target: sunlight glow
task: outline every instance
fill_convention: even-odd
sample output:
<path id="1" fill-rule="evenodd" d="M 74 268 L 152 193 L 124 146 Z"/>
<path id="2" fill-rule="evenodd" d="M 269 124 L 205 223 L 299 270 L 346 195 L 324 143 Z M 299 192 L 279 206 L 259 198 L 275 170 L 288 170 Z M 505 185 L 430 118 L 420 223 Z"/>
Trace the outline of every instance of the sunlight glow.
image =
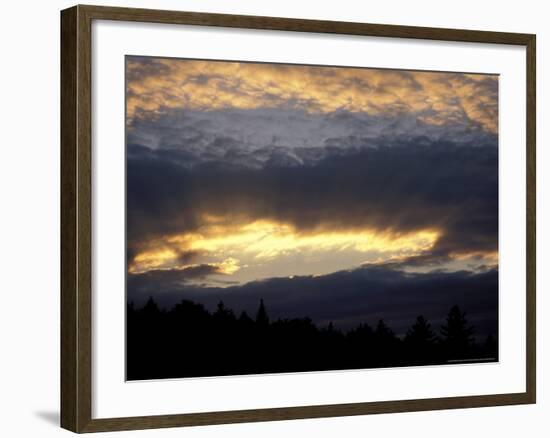
<path id="1" fill-rule="evenodd" d="M 159 241 L 152 242 L 150 247 L 139 253 L 132 261 L 129 268 L 130 272 L 143 272 L 153 269 L 165 268 L 180 269 L 187 265 L 178 264 L 180 254 L 189 252 L 214 259 L 219 267 L 218 272 L 230 275 L 240 269 L 237 260 L 241 256 L 261 262 L 279 259 L 295 254 L 321 255 L 326 258 L 338 258 L 340 253 L 349 252 L 363 253 L 375 252 L 384 259 L 417 255 L 432 248 L 440 235 L 440 231 L 427 229 L 408 233 L 402 233 L 364 229 L 360 230 L 321 229 L 308 232 L 298 231 L 293 225 L 266 220 L 258 220 L 240 225 L 224 224 L 210 218 L 198 231 L 169 236 Z"/>

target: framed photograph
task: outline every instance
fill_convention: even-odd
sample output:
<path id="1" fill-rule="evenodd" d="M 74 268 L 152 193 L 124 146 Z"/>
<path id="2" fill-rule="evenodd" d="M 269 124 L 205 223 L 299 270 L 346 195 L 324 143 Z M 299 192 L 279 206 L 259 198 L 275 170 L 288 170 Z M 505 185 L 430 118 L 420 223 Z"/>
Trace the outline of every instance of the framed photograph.
<path id="1" fill-rule="evenodd" d="M 535 403 L 535 35 L 525 34 L 87 6 L 76 6 L 61 12 L 61 426 L 76 433 Z"/>

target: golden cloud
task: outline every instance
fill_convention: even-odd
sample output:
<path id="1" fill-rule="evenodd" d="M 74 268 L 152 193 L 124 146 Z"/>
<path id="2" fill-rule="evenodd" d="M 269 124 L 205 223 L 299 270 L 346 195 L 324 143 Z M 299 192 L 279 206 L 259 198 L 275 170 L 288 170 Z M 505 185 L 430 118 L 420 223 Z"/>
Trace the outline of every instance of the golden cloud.
<path id="1" fill-rule="evenodd" d="M 405 233 L 378 231 L 372 229 L 352 230 L 340 230 L 320 229 L 305 233 L 299 231 L 289 224 L 266 220 L 261 220 L 240 224 L 226 224 L 210 217 L 198 231 L 168 236 L 148 243 L 146 247 L 134 257 L 129 266 L 129 273 L 139 273 L 154 269 L 185 269 L 192 265 L 180 263 L 180 255 L 187 253 L 196 254 L 205 259 L 213 259 L 215 264 L 219 269 L 215 272 L 230 275 L 240 270 L 239 259 L 243 258 L 262 263 L 280 259 L 297 254 L 320 255 L 327 258 L 339 258 L 339 253 L 348 252 L 366 253 L 375 252 L 385 259 L 418 255 L 432 248 L 440 236 L 440 231 L 428 229 Z"/>
<path id="2" fill-rule="evenodd" d="M 130 58 L 127 62 L 127 110 L 128 124 L 136 117 L 152 117 L 168 109 L 220 110 L 230 108 L 246 109 L 269 108 L 296 108 L 312 113 L 329 113 L 340 110 L 390 116 L 406 113 L 414 113 L 424 123 L 440 125 L 455 121 L 467 121 L 480 126 L 488 132 L 496 133 L 498 129 L 498 107 L 497 76 L 491 75 L 389 70 L 358 68 L 320 67 L 270 64 L 184 60 L 153 58 L 147 62 L 140 58 Z"/>

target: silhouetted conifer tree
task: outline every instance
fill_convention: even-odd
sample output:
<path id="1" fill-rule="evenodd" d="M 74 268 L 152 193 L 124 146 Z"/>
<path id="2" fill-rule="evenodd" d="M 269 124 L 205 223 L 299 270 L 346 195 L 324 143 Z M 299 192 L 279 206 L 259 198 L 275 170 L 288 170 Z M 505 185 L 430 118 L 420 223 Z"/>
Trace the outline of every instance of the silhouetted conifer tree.
<path id="1" fill-rule="evenodd" d="M 239 322 L 242 324 L 246 325 L 250 325 L 254 323 L 254 321 L 250 317 L 246 311 L 244 311 L 240 314 L 239 318 Z"/>
<path id="2" fill-rule="evenodd" d="M 233 310 L 231 309 L 226 308 L 224 302 L 220 301 L 217 306 L 216 312 L 212 315 L 218 320 L 224 322 L 235 320 L 235 316 Z"/>
<path id="3" fill-rule="evenodd" d="M 395 339 L 395 335 L 393 331 L 387 326 L 383 319 L 380 319 L 377 325 L 376 329 L 374 333 L 379 342 L 390 342 L 394 340 Z"/>
<path id="4" fill-rule="evenodd" d="M 431 363 L 437 360 L 438 350 L 436 347 L 436 343 L 438 339 L 427 320 L 421 315 L 417 317 L 415 324 L 407 331 L 404 341 L 405 348 L 408 359 L 412 364 Z"/>
<path id="5" fill-rule="evenodd" d="M 441 328 L 441 333 L 443 337 L 442 341 L 444 346 L 446 355 L 449 359 L 462 358 L 466 356 L 471 348 L 474 341 L 473 335 L 474 331 L 474 327 L 470 326 L 466 318 L 466 313 L 461 311 L 460 307 L 456 305 L 450 309 L 446 319 L 446 323 Z"/>
<path id="6" fill-rule="evenodd" d="M 151 297 L 149 297 L 149 298 L 144 306 L 141 310 L 144 315 L 148 316 L 152 316 L 156 315 L 161 312 L 155 300 Z"/>
<path id="7" fill-rule="evenodd" d="M 263 299 L 262 300 L 261 298 L 259 307 L 256 316 L 256 323 L 264 327 L 269 325 L 269 318 L 266 311 Z"/>
<path id="8" fill-rule="evenodd" d="M 435 342 L 437 338 L 435 333 L 426 319 L 421 315 L 417 317 L 416 321 L 412 327 L 407 332 L 405 338 L 405 342 L 409 343 L 416 347 L 430 346 Z"/>
<path id="9" fill-rule="evenodd" d="M 351 330 L 348 334 L 349 339 L 356 339 L 365 340 L 369 339 L 373 336 L 374 332 L 372 328 L 368 324 L 364 323 L 360 323 L 356 328 Z"/>

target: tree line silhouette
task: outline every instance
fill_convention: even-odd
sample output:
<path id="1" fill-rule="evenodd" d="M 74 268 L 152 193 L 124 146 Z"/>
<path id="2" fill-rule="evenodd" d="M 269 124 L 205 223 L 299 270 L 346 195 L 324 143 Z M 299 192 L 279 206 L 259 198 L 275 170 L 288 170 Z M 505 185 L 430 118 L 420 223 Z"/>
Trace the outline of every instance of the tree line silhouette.
<path id="1" fill-rule="evenodd" d="M 407 366 L 469 362 L 498 361 L 497 341 L 491 334 L 480 343 L 474 336 L 474 327 L 469 324 L 465 313 L 456 305 L 452 306 L 438 334 L 421 314 L 403 338 L 399 338 L 381 318 L 374 328 L 365 322 L 346 332 L 336 329 L 331 322 L 325 327 L 317 327 L 310 318 L 279 319 L 271 321 L 262 299 L 254 319 L 244 311 L 238 316 L 220 300 L 214 312 L 209 312 L 203 305 L 185 299 L 169 310 L 160 309 L 152 297 L 138 310 L 132 302 L 127 305 L 127 380 L 133 380 L 312 371 Z"/>

